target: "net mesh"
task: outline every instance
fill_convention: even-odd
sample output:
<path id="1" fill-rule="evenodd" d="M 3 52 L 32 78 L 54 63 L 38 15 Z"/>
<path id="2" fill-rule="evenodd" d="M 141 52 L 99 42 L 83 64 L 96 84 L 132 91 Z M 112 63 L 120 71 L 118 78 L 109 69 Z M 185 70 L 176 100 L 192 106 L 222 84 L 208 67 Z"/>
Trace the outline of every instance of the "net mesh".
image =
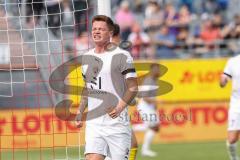
<path id="1" fill-rule="evenodd" d="M 0 120 L 0 160 L 27 160 L 68 159 L 83 159 L 83 145 L 84 134 L 82 129 L 77 129 L 72 121 L 64 121 L 55 116 L 55 105 L 63 99 L 72 99 L 77 106 L 80 97 L 63 94 L 52 90 L 49 84 L 49 77 L 55 69 L 71 58 L 84 52 L 90 48 L 89 33 L 89 20 L 95 12 L 96 5 L 96 0 L 12 0 L 0 0 L 0 100 L 0 105 L 1 109 Z M 82 80 L 78 69 L 70 73 L 67 79 L 68 83 L 75 84 Z M 73 113 L 77 108 L 72 106 Z"/>

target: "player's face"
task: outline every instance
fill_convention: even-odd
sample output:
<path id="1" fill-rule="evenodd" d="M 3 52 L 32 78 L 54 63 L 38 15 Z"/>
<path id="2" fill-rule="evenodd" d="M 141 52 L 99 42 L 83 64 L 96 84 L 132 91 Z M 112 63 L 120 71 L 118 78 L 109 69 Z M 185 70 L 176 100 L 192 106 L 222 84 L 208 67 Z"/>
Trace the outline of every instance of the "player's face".
<path id="1" fill-rule="evenodd" d="M 110 42 L 110 40 L 111 34 L 112 34 L 107 25 L 106 22 L 102 21 L 95 21 L 94 23 L 93 21 L 92 30 L 92 38 L 95 44 L 98 45 L 103 45 L 109 42 Z"/>

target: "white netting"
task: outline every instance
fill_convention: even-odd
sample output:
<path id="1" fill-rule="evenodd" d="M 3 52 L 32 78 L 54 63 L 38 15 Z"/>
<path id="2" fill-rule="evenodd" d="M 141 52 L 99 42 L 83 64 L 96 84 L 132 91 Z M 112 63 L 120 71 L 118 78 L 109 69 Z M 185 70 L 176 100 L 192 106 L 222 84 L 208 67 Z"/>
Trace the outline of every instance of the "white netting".
<path id="1" fill-rule="evenodd" d="M 88 31 L 90 26 L 89 20 L 96 10 L 96 0 L 0 0 L 0 98 L 0 107 L 5 109 L 6 114 L 2 117 L 7 124 L 1 128 L 0 137 L 0 159 L 31 159 L 32 155 L 36 159 L 83 159 L 83 152 L 82 148 L 83 142 L 82 131 L 80 135 L 78 130 L 74 129 L 74 125 L 71 122 L 58 122 L 54 116 L 54 105 L 68 96 L 54 91 L 49 87 L 49 76 L 56 68 L 73 57 L 85 51 L 90 48 Z M 24 127 L 16 131 L 8 129 L 16 124 Z M 52 113 L 48 120 L 40 118 L 48 116 L 48 112 Z M 37 157 L 34 149 L 40 153 Z M 23 108 L 20 110 L 15 110 L 15 108 Z M 9 139 L 8 143 L 5 139 Z M 42 123 L 46 124 L 43 127 Z M 59 126 L 60 123 L 64 126 Z M 49 153 L 48 149 L 52 150 Z M 50 156 L 43 156 L 48 154 Z"/>

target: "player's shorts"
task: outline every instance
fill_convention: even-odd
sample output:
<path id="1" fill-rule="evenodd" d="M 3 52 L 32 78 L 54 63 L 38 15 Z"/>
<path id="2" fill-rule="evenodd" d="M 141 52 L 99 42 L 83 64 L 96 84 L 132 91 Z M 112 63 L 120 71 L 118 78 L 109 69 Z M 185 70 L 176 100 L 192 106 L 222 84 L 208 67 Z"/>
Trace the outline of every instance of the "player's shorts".
<path id="1" fill-rule="evenodd" d="M 129 153 L 131 145 L 131 131 L 130 126 L 121 126 L 123 125 L 117 126 L 118 125 L 112 126 L 104 126 L 94 125 L 90 124 L 92 125 L 86 125 L 85 138 L 86 143 L 85 148 L 85 155 L 87 154 L 94 153 L 109 157 L 113 160 L 128 160 Z"/>
<path id="2" fill-rule="evenodd" d="M 140 101 L 137 107 L 139 113 L 141 117 L 141 119 L 145 125 L 147 125 L 149 127 L 154 127 L 159 125 L 160 123 L 159 113 L 158 113 L 153 105 L 149 104 L 144 101 Z"/>
<path id="3" fill-rule="evenodd" d="M 228 131 L 240 131 L 240 113 L 235 112 L 231 111 L 229 111 L 228 114 Z"/>

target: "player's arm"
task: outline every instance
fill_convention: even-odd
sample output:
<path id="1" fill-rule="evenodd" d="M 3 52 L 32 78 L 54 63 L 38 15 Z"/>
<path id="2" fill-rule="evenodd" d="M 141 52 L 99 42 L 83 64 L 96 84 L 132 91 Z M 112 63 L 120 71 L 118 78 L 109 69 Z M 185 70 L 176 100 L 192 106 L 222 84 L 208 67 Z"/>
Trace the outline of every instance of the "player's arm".
<path id="1" fill-rule="evenodd" d="M 75 123 L 77 127 L 82 127 L 83 124 L 82 119 L 83 121 L 82 117 L 83 119 L 83 114 L 88 104 L 88 101 L 87 94 L 88 91 L 85 85 L 82 91 L 81 98 L 78 110 L 77 109 L 77 114 Z"/>
<path id="2" fill-rule="evenodd" d="M 220 78 L 220 86 L 221 88 L 225 87 L 228 82 L 231 78 L 231 76 L 225 73 L 223 73 Z"/>
<path id="3" fill-rule="evenodd" d="M 153 105 L 157 104 L 156 98 L 146 97 L 144 97 L 143 100 L 148 103 L 151 104 L 155 104 Z"/>
<path id="4" fill-rule="evenodd" d="M 109 116 L 113 118 L 117 118 L 120 114 L 134 99 L 137 94 L 138 90 L 138 87 L 137 78 L 132 77 L 127 79 L 126 80 L 127 89 L 124 94 L 124 95 L 120 101 L 119 99 L 119 102 L 115 109 L 110 112 L 109 115 Z"/>
<path id="5" fill-rule="evenodd" d="M 227 63 L 224 70 L 223 74 L 221 75 L 219 84 L 221 88 L 225 87 L 228 82 L 232 77 L 232 60 L 230 59 Z"/>
<path id="6" fill-rule="evenodd" d="M 122 54 L 119 61 L 119 68 L 122 75 L 123 77 L 124 75 L 126 85 L 126 89 L 122 96 L 117 105 L 113 110 L 108 113 L 110 117 L 115 118 L 117 118 L 120 114 L 127 106 L 131 104 L 137 94 L 138 90 L 137 76 L 135 68 L 133 64 L 133 59 L 128 52 L 127 54 Z"/>

